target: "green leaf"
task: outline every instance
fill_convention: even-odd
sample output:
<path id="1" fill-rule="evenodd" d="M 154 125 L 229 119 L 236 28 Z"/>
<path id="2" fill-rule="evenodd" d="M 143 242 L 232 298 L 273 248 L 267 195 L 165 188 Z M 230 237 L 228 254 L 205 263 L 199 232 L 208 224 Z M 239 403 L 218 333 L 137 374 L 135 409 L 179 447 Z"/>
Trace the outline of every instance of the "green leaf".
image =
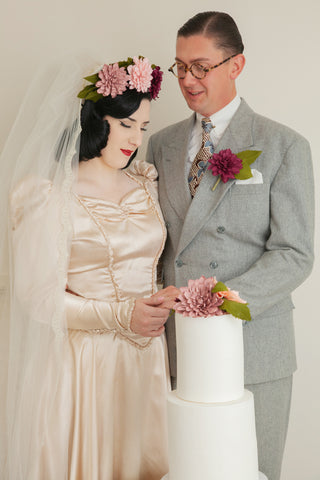
<path id="1" fill-rule="evenodd" d="M 94 74 L 90 76 L 84 77 L 85 80 L 94 84 L 99 80 L 99 76 L 98 73 L 96 74 Z"/>
<path id="2" fill-rule="evenodd" d="M 248 307 L 248 304 L 239 303 L 234 301 L 225 299 L 223 303 L 220 307 L 221 309 L 234 316 L 237 318 L 244 320 L 249 321 L 251 320 L 251 316 L 250 311 Z"/>
<path id="3" fill-rule="evenodd" d="M 250 150 L 246 150 L 236 154 L 236 156 L 246 163 L 250 165 L 257 159 L 262 152 L 263 151 Z"/>
<path id="4" fill-rule="evenodd" d="M 87 85 L 80 93 L 79 91 L 78 97 L 81 98 L 87 98 L 87 95 L 94 91 L 96 91 L 96 87 L 93 85 Z"/>
<path id="5" fill-rule="evenodd" d="M 234 175 L 236 179 L 244 180 L 252 177 L 253 176 L 251 170 L 250 166 L 244 160 L 243 163 L 243 167 L 239 173 Z"/>
<path id="6" fill-rule="evenodd" d="M 226 285 L 222 282 L 217 282 L 217 284 L 215 286 L 211 291 L 212 293 L 216 293 L 222 291 L 228 291 L 228 289 Z"/>
<path id="7" fill-rule="evenodd" d="M 93 91 L 86 96 L 86 99 L 89 100 L 94 101 L 92 102 L 96 102 L 103 96 L 100 94 L 98 94 L 96 90 L 94 91 Z"/>
<path id="8" fill-rule="evenodd" d="M 123 67 L 126 68 L 130 65 L 134 64 L 133 59 L 134 58 L 128 57 L 129 58 L 125 61 L 119 61 L 118 64 L 119 68 Z"/>
<path id="9" fill-rule="evenodd" d="M 87 100 L 91 100 L 94 102 L 98 101 L 102 96 L 101 94 L 97 93 L 97 88 L 94 86 L 96 85 L 90 84 L 92 85 L 88 85 L 78 94 L 78 98 L 86 99 Z"/>

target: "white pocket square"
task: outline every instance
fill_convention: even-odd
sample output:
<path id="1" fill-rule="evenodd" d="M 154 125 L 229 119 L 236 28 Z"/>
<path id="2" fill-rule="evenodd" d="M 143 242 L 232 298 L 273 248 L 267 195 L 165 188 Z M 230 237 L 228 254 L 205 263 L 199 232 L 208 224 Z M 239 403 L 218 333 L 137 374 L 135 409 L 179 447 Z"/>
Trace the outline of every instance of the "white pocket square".
<path id="1" fill-rule="evenodd" d="M 263 184 L 263 180 L 262 173 L 259 171 L 255 169 L 252 169 L 252 177 L 248 178 L 249 179 L 241 180 L 237 179 L 235 183 L 235 184 L 240 185 L 246 185 L 259 184 Z"/>

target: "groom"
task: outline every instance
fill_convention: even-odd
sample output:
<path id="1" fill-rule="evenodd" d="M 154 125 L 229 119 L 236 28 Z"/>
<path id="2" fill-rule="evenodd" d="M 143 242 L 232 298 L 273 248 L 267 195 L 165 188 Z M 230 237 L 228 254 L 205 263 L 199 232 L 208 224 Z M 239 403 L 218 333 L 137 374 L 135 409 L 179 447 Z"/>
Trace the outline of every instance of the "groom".
<path id="1" fill-rule="evenodd" d="M 313 179 L 309 145 L 303 137 L 290 129 L 255 113 L 236 92 L 236 80 L 245 66 L 242 40 L 236 24 L 228 14 L 217 12 L 198 13 L 178 30 L 175 61 L 170 70 L 177 78 L 182 94 L 193 113 L 190 118 L 168 127 L 151 137 L 148 149 L 148 161 L 154 163 L 159 173 L 159 196 L 168 231 L 168 238 L 163 257 L 164 285 L 186 286 L 189 279 L 214 276 L 236 291 L 249 303 L 253 321 L 244 324 L 245 372 L 246 387 L 254 393 L 260 470 L 268 476 L 268 480 L 279 480 L 288 424 L 293 374 L 296 368 L 291 292 L 310 274 L 313 261 Z M 212 188 L 219 177 L 206 168 L 208 156 L 230 148 L 234 154 L 247 150 L 256 150 L 262 152 L 251 166 L 253 176 L 246 180 L 229 179 L 226 183 L 220 180 L 213 192 Z M 175 333 L 173 318 L 169 318 L 166 326 L 170 359 L 171 376 L 176 377 Z"/>

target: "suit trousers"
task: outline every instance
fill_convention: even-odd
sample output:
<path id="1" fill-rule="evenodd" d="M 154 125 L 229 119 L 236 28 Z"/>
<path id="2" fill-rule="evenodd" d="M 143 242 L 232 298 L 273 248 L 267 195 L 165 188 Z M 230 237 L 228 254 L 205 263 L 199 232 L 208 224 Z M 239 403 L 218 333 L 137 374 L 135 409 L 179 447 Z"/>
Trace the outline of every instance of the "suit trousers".
<path id="1" fill-rule="evenodd" d="M 245 385 L 245 388 L 251 391 L 254 396 L 256 427 L 259 464 L 259 470 L 267 476 L 268 480 L 280 480 L 282 462 L 287 433 L 291 403 L 292 385 L 292 374 L 291 376 L 264 383 L 257 384 Z"/>
<path id="2" fill-rule="evenodd" d="M 259 464 L 259 470 L 267 476 L 268 480 L 280 480 L 282 462 L 288 426 L 291 402 L 292 386 L 292 374 L 291 376 L 264 383 L 245 385 L 245 388 L 253 393 L 254 397 L 256 426 L 257 441 Z M 171 377 L 172 390 L 176 388 L 176 377 Z"/>

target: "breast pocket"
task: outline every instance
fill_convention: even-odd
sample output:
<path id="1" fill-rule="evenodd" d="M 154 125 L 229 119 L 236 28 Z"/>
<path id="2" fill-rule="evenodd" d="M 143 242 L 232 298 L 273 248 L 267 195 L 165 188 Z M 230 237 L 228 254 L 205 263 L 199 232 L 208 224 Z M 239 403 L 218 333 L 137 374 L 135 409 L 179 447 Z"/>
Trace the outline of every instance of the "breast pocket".
<path id="1" fill-rule="evenodd" d="M 250 195 L 264 195 L 268 194 L 269 190 L 269 185 L 265 184 L 243 184 L 245 185 L 238 184 L 234 184 L 230 190 L 230 192 L 231 196 Z"/>

